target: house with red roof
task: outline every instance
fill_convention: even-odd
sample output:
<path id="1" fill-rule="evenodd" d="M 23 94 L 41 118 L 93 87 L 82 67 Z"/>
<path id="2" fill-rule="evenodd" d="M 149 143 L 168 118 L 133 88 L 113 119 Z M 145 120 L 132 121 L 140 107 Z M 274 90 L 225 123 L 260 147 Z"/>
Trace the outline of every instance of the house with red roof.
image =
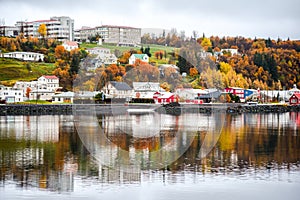
<path id="1" fill-rule="evenodd" d="M 77 42 L 71 41 L 65 41 L 62 45 L 63 47 L 64 45 L 64 48 L 68 51 L 72 51 L 70 50 L 77 49 L 79 47 Z"/>
<path id="2" fill-rule="evenodd" d="M 60 88 L 59 85 L 59 78 L 54 75 L 44 75 L 39 78 L 38 77 L 37 83 L 39 87 L 39 89 L 43 89 L 51 91 L 55 91 Z"/>
<path id="3" fill-rule="evenodd" d="M 290 97 L 289 101 L 290 105 L 300 105 L 300 93 L 295 93 Z"/>

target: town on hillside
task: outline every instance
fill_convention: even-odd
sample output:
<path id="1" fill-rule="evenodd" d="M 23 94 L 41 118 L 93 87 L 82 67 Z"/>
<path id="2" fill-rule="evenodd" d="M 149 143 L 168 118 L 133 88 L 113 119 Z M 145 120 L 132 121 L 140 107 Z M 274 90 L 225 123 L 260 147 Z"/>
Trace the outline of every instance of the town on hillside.
<path id="1" fill-rule="evenodd" d="M 162 104 L 176 102 L 189 104 L 254 102 L 261 103 L 275 102 L 279 103 L 300 104 L 300 45 L 300 41 L 282 40 L 236 37 L 200 36 L 195 31 L 192 37 L 186 37 L 183 31 L 179 33 L 174 29 L 167 33 L 163 31 L 159 36 L 148 33 L 141 35 L 141 28 L 127 26 L 105 25 L 94 27 L 83 27 L 74 31 L 74 20 L 66 16 L 32 21 L 17 21 L 14 26 L 0 26 L 0 103 L 7 103 L 37 102 L 45 101 L 56 103 L 73 103 L 77 99 L 95 100 L 97 102 L 110 102 L 113 98 L 133 103 L 153 103 Z M 45 64 L 44 71 L 37 63 Z"/>

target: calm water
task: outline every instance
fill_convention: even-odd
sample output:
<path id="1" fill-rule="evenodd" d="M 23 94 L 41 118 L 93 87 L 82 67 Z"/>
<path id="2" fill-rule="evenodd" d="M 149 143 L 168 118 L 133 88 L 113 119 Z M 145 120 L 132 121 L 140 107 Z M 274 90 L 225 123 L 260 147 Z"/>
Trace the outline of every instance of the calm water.
<path id="1" fill-rule="evenodd" d="M 179 116 L 174 116 L 155 113 L 143 115 L 75 116 L 0 116 L 0 199 L 121 199 L 125 200 L 140 199 L 241 199 L 298 199 L 300 194 L 300 113 L 227 115 L 220 113 L 210 115 L 198 114 L 183 114 Z"/>

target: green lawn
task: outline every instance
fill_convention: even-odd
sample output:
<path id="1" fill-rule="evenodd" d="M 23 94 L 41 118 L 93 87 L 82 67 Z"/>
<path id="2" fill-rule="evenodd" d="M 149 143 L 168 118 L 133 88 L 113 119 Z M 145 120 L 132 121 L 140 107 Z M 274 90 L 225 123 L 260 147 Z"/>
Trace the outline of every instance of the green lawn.
<path id="1" fill-rule="evenodd" d="M 3 85 L 11 86 L 17 81 L 30 81 L 35 80 L 41 76 L 44 75 L 50 75 L 55 68 L 54 63 L 30 62 L 19 61 L 14 59 L 0 58 L 0 84 L 5 84 Z"/>
<path id="2" fill-rule="evenodd" d="M 170 57 L 169 54 L 170 53 L 177 49 L 173 47 L 166 46 L 153 44 L 144 44 L 140 45 L 143 46 L 145 48 L 150 47 L 150 52 L 152 55 L 150 59 L 150 62 L 158 64 L 164 64 L 168 63 Z M 115 50 L 118 50 L 122 52 L 127 51 L 132 49 L 135 50 L 140 50 L 140 47 L 122 47 L 111 44 L 104 44 L 100 46 L 96 44 L 86 43 L 84 43 L 79 46 L 82 48 L 88 48 L 101 47 L 110 49 L 112 54 Z M 166 59 L 164 58 L 160 60 L 160 59 L 155 58 L 154 54 L 156 51 L 160 51 L 167 52 L 167 57 Z"/>

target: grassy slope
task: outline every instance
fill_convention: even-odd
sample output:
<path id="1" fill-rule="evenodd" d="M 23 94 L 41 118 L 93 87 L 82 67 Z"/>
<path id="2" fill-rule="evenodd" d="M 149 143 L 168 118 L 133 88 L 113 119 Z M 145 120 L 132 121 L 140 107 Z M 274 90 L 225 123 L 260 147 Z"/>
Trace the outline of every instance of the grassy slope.
<path id="1" fill-rule="evenodd" d="M 52 74 L 52 72 L 55 68 L 54 64 L 52 63 L 42 63 L 25 62 L 12 59 L 8 59 L 0 58 L 0 84 L 5 84 L 3 85 L 11 86 L 17 81 L 30 81 L 35 80 L 42 75 L 47 75 Z M 31 70 L 27 70 L 26 63 L 30 63 Z"/>
<path id="2" fill-rule="evenodd" d="M 52 74 L 52 72 L 55 68 L 54 63 L 41 63 L 27 62 L 11 59 L 0 58 L 0 84 L 8 86 L 12 86 L 17 81 L 30 81 L 35 80 L 42 75 Z M 168 63 L 169 59 L 169 55 L 168 54 L 167 59 L 163 58 L 162 60 L 156 59 L 154 55 L 154 52 L 162 50 L 167 52 L 167 54 L 175 50 L 176 49 L 172 47 L 150 44 L 143 44 L 144 48 L 149 46 L 152 57 L 150 58 L 150 62 L 161 64 Z M 109 48 L 112 53 L 116 49 L 122 52 L 130 50 L 132 49 L 139 50 L 141 49 L 138 47 L 121 47 L 114 45 L 104 44 L 100 47 Z M 97 47 L 97 44 L 91 44 L 85 43 L 80 45 L 83 48 L 88 48 Z M 28 70 L 25 63 L 29 63 L 31 67 L 31 70 Z"/>
<path id="3" fill-rule="evenodd" d="M 152 55 L 151 59 L 150 57 L 150 62 L 153 62 L 159 64 L 163 64 L 168 63 L 169 57 L 169 55 L 167 55 L 167 59 L 164 59 L 164 58 L 161 60 L 155 58 L 154 53 L 157 51 L 166 51 L 167 53 L 167 54 L 172 52 L 173 51 L 177 49 L 173 47 L 159 45 L 151 44 L 143 44 L 141 45 L 145 48 L 149 46 L 150 48 L 150 52 Z M 85 48 L 101 47 L 110 49 L 112 53 L 116 50 L 116 49 L 122 52 L 127 51 L 132 49 L 135 50 L 140 50 L 140 48 L 138 47 L 120 47 L 115 45 L 109 44 L 104 44 L 100 46 L 99 46 L 96 44 L 84 43 L 80 45 L 80 47 Z"/>

